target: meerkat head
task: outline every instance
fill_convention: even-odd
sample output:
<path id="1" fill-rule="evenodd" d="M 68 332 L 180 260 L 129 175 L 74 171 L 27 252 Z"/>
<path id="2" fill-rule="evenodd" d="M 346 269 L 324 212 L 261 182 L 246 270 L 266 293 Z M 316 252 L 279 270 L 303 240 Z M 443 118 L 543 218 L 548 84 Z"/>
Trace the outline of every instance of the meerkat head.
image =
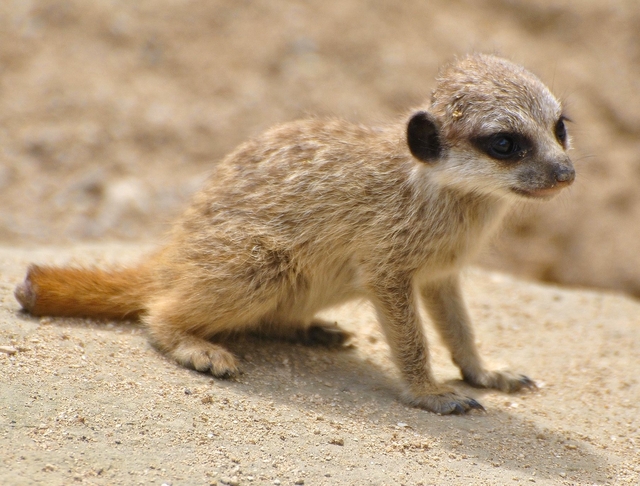
<path id="1" fill-rule="evenodd" d="M 429 109 L 414 112 L 407 125 L 407 143 L 413 156 L 428 166 L 430 180 L 468 192 L 548 199 L 573 182 L 576 174 L 567 153 L 570 141 L 565 126 L 566 119 L 560 103 L 540 80 L 522 67 L 500 58 L 487 55 L 472 55 L 446 67 L 438 78 Z"/>

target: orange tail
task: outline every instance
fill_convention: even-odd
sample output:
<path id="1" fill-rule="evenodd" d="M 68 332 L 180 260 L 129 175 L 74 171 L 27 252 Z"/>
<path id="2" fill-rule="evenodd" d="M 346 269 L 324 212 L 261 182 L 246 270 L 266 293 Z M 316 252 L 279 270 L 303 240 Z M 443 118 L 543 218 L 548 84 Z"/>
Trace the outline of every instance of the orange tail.
<path id="1" fill-rule="evenodd" d="M 107 271 L 95 268 L 38 266 L 33 264 L 28 270 L 25 281 L 16 287 L 14 294 L 23 309 L 35 316 L 59 316 L 92 317 L 119 319 L 136 319 L 145 311 L 145 306 L 148 296 L 150 277 L 148 268 L 144 266 Z"/>

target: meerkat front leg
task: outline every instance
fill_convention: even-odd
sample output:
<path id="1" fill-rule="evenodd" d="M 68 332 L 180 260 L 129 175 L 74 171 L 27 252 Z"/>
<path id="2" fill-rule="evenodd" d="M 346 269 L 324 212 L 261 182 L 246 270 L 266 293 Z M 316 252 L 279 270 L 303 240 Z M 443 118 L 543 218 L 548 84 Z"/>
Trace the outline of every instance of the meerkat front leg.
<path id="1" fill-rule="evenodd" d="M 408 404 L 440 414 L 460 414 L 472 409 L 484 409 L 475 399 L 458 394 L 453 388 L 437 383 L 432 374 L 429 361 L 429 354 L 427 342 L 417 311 L 412 283 L 409 278 L 405 283 L 376 284 L 372 300 L 376 309 L 378 317 L 392 352 L 393 357 L 409 387 L 404 397 Z"/>
<path id="2" fill-rule="evenodd" d="M 460 369 L 464 380 L 472 386 L 497 389 L 506 392 L 515 392 L 525 388 L 532 389 L 536 388 L 535 382 L 526 376 L 505 371 L 490 371 L 485 368 L 479 355 L 476 345 L 470 318 L 467 312 L 461 293 L 459 279 L 457 275 L 424 286 L 421 291 L 427 310 L 442 338 L 451 353 L 453 361 Z"/>

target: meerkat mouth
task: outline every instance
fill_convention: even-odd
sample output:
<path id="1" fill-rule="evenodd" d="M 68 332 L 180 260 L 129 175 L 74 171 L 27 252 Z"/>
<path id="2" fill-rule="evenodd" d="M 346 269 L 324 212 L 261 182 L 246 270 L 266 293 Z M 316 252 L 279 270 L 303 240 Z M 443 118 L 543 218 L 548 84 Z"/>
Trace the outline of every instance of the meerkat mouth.
<path id="1" fill-rule="evenodd" d="M 549 199 L 559 193 L 562 188 L 562 186 L 557 185 L 552 187 L 531 189 L 527 189 L 512 187 L 511 191 L 521 196 L 534 199 Z"/>

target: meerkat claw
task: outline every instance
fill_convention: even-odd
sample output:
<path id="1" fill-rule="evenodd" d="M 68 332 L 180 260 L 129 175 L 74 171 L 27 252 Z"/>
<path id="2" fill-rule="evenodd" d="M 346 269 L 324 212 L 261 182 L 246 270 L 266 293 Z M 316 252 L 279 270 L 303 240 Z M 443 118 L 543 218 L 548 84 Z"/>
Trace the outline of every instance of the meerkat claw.
<path id="1" fill-rule="evenodd" d="M 353 337 L 352 333 L 343 330 L 336 325 L 319 324 L 315 324 L 304 331 L 304 335 L 302 339 L 303 344 L 312 346 L 315 345 L 330 347 L 339 347 L 344 345 Z"/>
<path id="2" fill-rule="evenodd" d="M 465 414 L 466 410 L 461 404 L 457 403 L 453 403 L 451 404 L 453 407 L 449 413 L 449 414 L 454 415 L 461 415 Z"/>
<path id="3" fill-rule="evenodd" d="M 534 391 L 538 389 L 538 386 L 536 382 L 530 378 L 525 375 L 521 375 L 520 378 L 519 382 L 521 383 L 523 389 L 527 389 L 532 390 Z"/>
<path id="4" fill-rule="evenodd" d="M 479 410 L 484 412 L 485 408 L 478 402 L 474 399 L 468 397 L 462 402 L 451 402 L 447 405 L 451 407 L 448 411 L 445 405 L 440 413 L 443 415 L 463 415 L 472 410 Z"/>
<path id="5" fill-rule="evenodd" d="M 479 410 L 484 412 L 486 410 L 483 405 L 474 399 L 470 398 L 469 399 L 468 404 L 471 409 Z"/>

